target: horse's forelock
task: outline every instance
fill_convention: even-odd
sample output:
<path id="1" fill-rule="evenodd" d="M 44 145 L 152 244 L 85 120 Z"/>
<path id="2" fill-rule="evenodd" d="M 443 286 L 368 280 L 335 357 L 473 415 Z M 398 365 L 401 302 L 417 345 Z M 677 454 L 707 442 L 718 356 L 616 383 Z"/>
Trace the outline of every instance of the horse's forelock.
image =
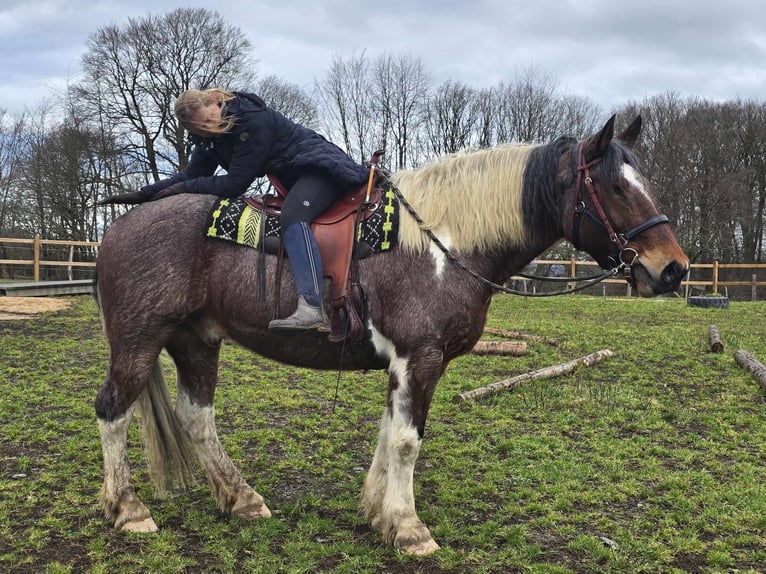
<path id="1" fill-rule="evenodd" d="M 624 164 L 628 165 L 644 177 L 645 172 L 637 156 L 632 149 L 627 146 L 618 139 L 614 139 L 608 147 L 600 163 L 600 174 L 599 178 L 603 189 L 610 189 L 612 186 L 612 182 L 619 179 Z"/>

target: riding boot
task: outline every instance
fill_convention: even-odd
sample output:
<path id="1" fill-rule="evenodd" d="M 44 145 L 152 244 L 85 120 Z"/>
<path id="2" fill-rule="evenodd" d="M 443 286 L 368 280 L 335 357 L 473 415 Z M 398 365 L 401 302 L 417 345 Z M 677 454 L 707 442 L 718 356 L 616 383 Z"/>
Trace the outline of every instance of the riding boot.
<path id="1" fill-rule="evenodd" d="M 322 305 L 322 286 L 323 279 L 321 259 L 317 243 L 308 223 L 298 222 L 290 225 L 287 229 L 283 230 L 283 243 L 294 276 L 298 297 L 298 305 L 296 311 L 286 318 L 272 320 L 269 324 L 269 330 L 309 330 L 316 329 L 323 332 L 329 332 L 330 328 L 329 322 Z"/>

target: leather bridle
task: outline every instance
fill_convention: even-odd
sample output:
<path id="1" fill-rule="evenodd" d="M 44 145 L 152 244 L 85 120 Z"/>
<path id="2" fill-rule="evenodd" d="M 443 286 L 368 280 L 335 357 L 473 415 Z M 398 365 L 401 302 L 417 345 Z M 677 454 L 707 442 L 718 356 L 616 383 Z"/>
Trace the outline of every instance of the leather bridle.
<path id="1" fill-rule="evenodd" d="M 593 181 L 590 175 L 590 169 L 601 161 L 600 156 L 586 163 L 584 160 L 583 143 L 577 143 L 572 151 L 572 163 L 576 181 L 575 188 L 576 197 L 573 203 L 569 235 L 574 246 L 578 249 L 582 249 L 580 242 L 582 217 L 584 216 L 599 227 L 605 230 L 616 250 L 616 256 L 609 255 L 608 262 L 598 261 L 602 268 L 623 269 L 625 278 L 630 280 L 633 266 L 639 263 L 639 252 L 627 244 L 634 238 L 645 231 L 657 225 L 670 222 L 665 214 L 659 214 L 628 230 L 620 233 L 616 232 L 610 222 L 593 187 Z M 586 190 L 596 214 L 589 210 L 583 198 L 583 186 Z"/>

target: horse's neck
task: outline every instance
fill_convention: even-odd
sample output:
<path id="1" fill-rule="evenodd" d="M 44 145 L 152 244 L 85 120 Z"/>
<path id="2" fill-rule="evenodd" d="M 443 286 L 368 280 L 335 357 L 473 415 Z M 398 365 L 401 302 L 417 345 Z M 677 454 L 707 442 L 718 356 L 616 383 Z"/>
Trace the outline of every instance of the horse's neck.
<path id="1" fill-rule="evenodd" d="M 505 283 L 514 275 L 518 273 L 527 265 L 552 245 L 556 241 L 544 240 L 532 243 L 526 247 L 515 247 L 499 253 L 490 256 L 492 269 L 492 273 L 494 276 L 493 282 L 500 283 Z"/>

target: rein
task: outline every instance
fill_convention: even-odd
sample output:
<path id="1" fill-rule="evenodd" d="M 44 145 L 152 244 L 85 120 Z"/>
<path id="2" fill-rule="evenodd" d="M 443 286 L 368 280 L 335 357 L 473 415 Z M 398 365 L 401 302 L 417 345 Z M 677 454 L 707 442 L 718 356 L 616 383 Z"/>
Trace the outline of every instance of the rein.
<path id="1" fill-rule="evenodd" d="M 450 262 L 484 284 L 498 291 L 510 294 L 531 297 L 548 297 L 574 293 L 599 283 L 608 278 L 615 276 L 626 267 L 626 263 L 622 263 L 615 267 L 601 274 L 586 278 L 586 282 L 581 285 L 559 291 L 540 293 L 530 293 L 506 287 L 488 280 L 469 268 L 458 259 L 438 238 L 430 229 L 424 227 L 424 223 L 422 219 L 396 186 L 389 182 L 392 190 L 398 199 L 408 212 L 415 220 L 420 228 L 440 250 Z M 568 282 L 579 282 L 583 279 L 571 278 Z M 521 277 L 528 277 L 522 274 Z"/>
<path id="2" fill-rule="evenodd" d="M 633 266 L 639 262 L 639 252 L 627 246 L 629 241 L 641 233 L 657 225 L 670 222 L 665 214 L 656 215 L 627 231 L 619 234 L 613 228 L 595 192 L 589 170 L 602 160 L 598 157 L 585 164 L 582 144 L 578 143 L 572 155 L 573 170 L 576 175 L 576 199 L 573 203 L 570 231 L 573 245 L 580 250 L 580 233 L 581 217 L 584 216 L 606 231 L 610 240 L 617 249 L 617 257 L 608 257 L 612 267 L 599 274 L 583 278 L 544 278 L 532 275 L 520 274 L 524 279 L 535 279 L 573 283 L 584 282 L 580 285 L 557 291 L 541 293 L 530 293 L 506 287 L 488 280 L 469 268 L 446 247 L 431 230 L 425 227 L 422 219 L 396 186 L 389 182 L 390 186 L 396 197 L 414 219 L 420 228 L 440 250 L 450 262 L 482 283 L 500 292 L 529 297 L 548 297 L 574 293 L 595 285 L 608 278 L 615 277 L 621 272 L 626 280 L 631 280 Z M 596 210 L 597 216 L 589 211 L 582 197 L 582 183 L 588 192 L 591 202 Z M 626 261 L 625 254 L 632 255 L 630 261 Z"/>

